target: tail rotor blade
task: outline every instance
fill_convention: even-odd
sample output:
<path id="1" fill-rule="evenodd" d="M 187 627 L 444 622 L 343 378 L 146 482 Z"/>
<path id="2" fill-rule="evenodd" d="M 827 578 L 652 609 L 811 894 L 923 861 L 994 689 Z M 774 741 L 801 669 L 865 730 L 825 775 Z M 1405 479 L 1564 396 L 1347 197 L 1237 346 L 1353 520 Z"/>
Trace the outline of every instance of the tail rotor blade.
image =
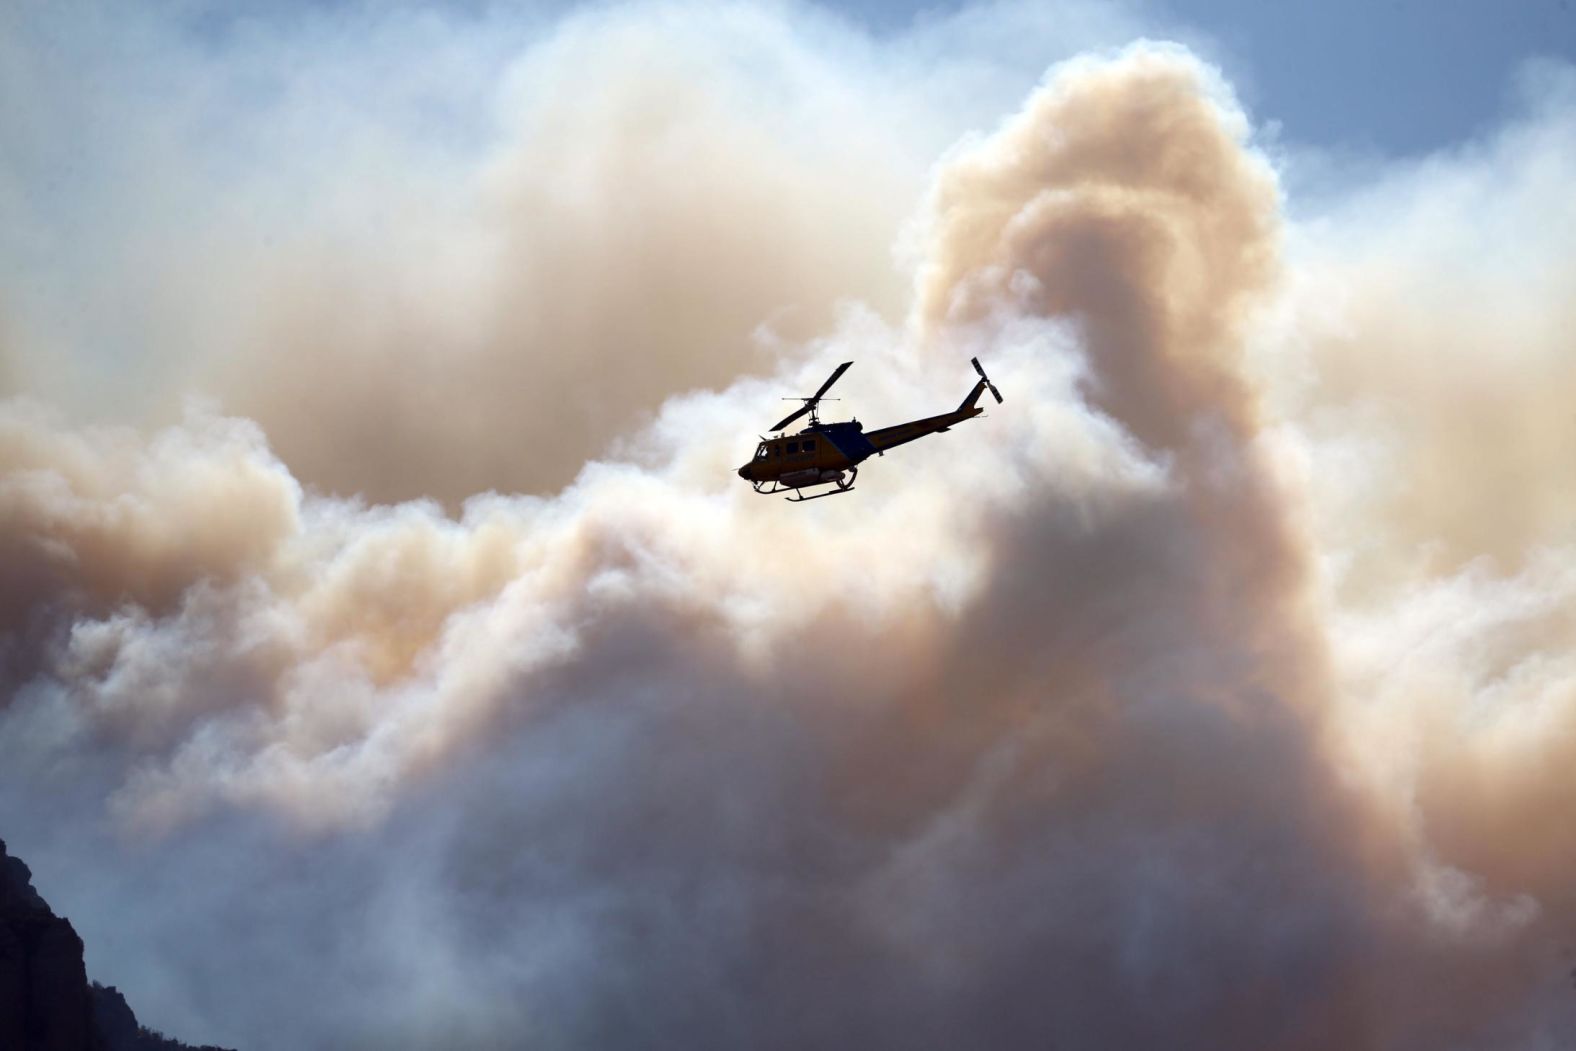
<path id="1" fill-rule="evenodd" d="M 1003 403 L 1003 399 L 997 388 L 989 379 L 981 365 L 977 357 L 971 358 L 971 363 L 976 371 L 992 394 L 998 404 Z"/>

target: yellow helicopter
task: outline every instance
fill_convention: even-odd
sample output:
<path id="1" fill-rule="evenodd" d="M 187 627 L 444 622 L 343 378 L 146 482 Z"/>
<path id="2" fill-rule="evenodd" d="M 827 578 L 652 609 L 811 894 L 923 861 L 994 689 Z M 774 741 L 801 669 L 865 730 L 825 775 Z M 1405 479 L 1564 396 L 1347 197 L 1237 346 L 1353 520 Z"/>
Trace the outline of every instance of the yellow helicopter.
<path id="1" fill-rule="evenodd" d="M 824 423 L 818 419 L 818 407 L 828 390 L 854 362 L 843 362 L 811 397 L 796 398 L 805 404 L 770 429 L 776 433 L 808 413 L 810 425 L 795 435 L 763 438 L 752 460 L 738 469 L 738 475 L 751 483 L 756 492 L 768 495 L 791 489 L 790 502 L 801 502 L 852 491 L 860 463 L 873 454 L 883 456 L 885 451 L 929 434 L 948 431 L 952 425 L 984 413 L 976 403 L 987 387 L 999 405 L 1004 400 L 975 357 L 970 360 L 980 379 L 955 411 L 866 432 L 859 421 Z M 835 484 L 834 490 L 807 497 L 802 490 L 822 484 Z"/>

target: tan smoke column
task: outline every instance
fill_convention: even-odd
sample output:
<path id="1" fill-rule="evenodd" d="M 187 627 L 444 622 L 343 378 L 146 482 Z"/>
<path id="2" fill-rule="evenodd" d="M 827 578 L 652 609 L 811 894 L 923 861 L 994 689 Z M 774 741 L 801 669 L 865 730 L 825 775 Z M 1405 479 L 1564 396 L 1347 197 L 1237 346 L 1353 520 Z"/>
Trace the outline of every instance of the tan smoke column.
<path id="1" fill-rule="evenodd" d="M 305 480 L 338 493 L 389 501 L 428 495 L 457 505 L 479 490 L 550 492 L 675 392 L 722 385 L 765 364 L 760 338 L 798 342 L 830 328 L 841 300 L 851 296 L 893 316 L 901 311 L 904 281 L 890 250 L 924 176 L 898 110 L 880 106 L 880 81 L 849 87 L 877 120 L 852 126 L 825 96 L 826 60 L 784 53 L 779 19 L 747 8 L 720 12 L 709 31 L 667 35 L 662 20 L 596 12 L 576 17 L 519 61 L 499 102 L 500 142 L 455 200 L 420 196 L 374 171 L 366 189 L 386 225 L 284 239 L 287 247 L 237 279 L 258 285 L 243 301 L 266 322 L 237 334 L 238 348 L 211 384 L 227 405 L 266 424 L 280 454 Z M 771 122 L 759 119 L 760 92 L 770 92 Z M 753 67 L 736 56 L 760 55 Z"/>
<path id="2" fill-rule="evenodd" d="M 1433 483 L 1455 398 L 1520 398 L 1562 377 L 1557 298 L 1528 295 L 1519 318 L 1545 371 L 1419 388 L 1421 438 L 1342 418 L 1353 397 L 1428 370 L 1390 349 L 1435 336 L 1431 304 L 1394 312 L 1344 244 L 1286 253 L 1277 181 L 1219 78 L 1180 49 L 1148 45 L 1059 67 L 999 131 L 959 147 L 938 170 L 920 236 L 922 271 L 906 328 L 852 311 L 762 379 L 669 399 L 619 458 L 581 462 L 605 420 L 554 443 L 579 470 L 554 496 L 475 496 L 452 518 L 434 501 L 376 505 L 304 488 L 257 425 L 200 408 L 160 432 L 78 427 L 23 401 L 0 413 L 0 538 L 5 690 L 0 763 L 22 787 L 88 783 L 134 861 L 149 842 L 203 861 L 182 902 L 234 937 L 220 952 L 186 938 L 171 968 L 210 975 L 236 1037 L 332 1044 L 634 1046 L 682 1037 L 702 1046 L 1536 1047 L 1572 1019 L 1558 952 L 1574 913 L 1567 886 L 1572 615 L 1567 490 L 1493 534 L 1498 563 L 1471 562 L 1488 525 L 1451 516 L 1443 481 L 1395 502 L 1351 498 L 1323 458 L 1407 465 Z M 754 221 L 778 244 L 774 157 L 699 89 L 659 108 L 704 119 L 622 125 L 608 99 L 674 81 L 614 61 L 548 78 L 596 87 L 572 119 L 603 137 L 576 176 L 594 200 L 638 170 L 651 181 L 595 224 L 549 205 L 570 183 L 500 162 L 501 198 L 559 247 L 547 257 L 505 237 L 496 317 L 458 332 L 462 352 L 501 353 L 515 333 L 583 332 L 603 287 L 666 318 L 655 372 L 624 354 L 632 321 L 610 316 L 571 372 L 608 377 L 606 408 L 636 412 L 676 368 L 703 385 L 741 370 L 721 349 L 774 305 L 782 274 L 741 265 Z M 730 473 L 777 393 L 809 388 L 835 361 L 858 358 L 843 388 L 875 417 L 956 404 L 978 351 L 1010 399 L 983 422 L 877 461 L 857 497 L 789 510 L 748 493 Z M 304 442 L 320 454 L 343 432 L 381 443 L 390 404 L 435 409 L 425 465 L 389 439 L 389 479 L 440 473 L 483 438 L 464 432 L 470 399 L 514 396 L 450 383 L 448 363 L 401 342 L 413 372 L 360 369 L 358 333 L 339 330 L 332 287 L 276 301 L 280 384 L 258 402 L 306 427 L 317 362 L 331 392 L 364 375 L 360 402 Z M 695 317 L 621 269 L 633 225 L 666 247 L 713 228 L 678 271 L 738 310 Z M 1549 477 L 1558 424 L 1527 422 L 1516 431 L 1535 477 Z M 1442 553 L 1369 583 L 1357 569 L 1443 535 Z M 1571 172 L 1568 133 L 1503 149 Z M 315 981 L 345 982 L 347 1004 L 283 1011 Z M 251 950 L 281 975 L 255 988 L 224 968 Z M 1302 324 L 1340 286 L 1339 340 Z M 558 259 L 556 297 L 505 319 L 502 304 L 533 296 Z M 292 906 L 250 925 L 237 887 Z M 278 862 L 243 851 L 256 821 L 272 827 Z M 848 274 L 818 272 L 808 298 L 824 306 Z M 685 166 L 651 168 L 653 143 L 679 149 Z M 1537 243 L 1568 268 L 1566 226 Z M 1405 273 L 1434 289 L 1428 251 Z M 1529 179 L 1526 214 L 1548 188 Z"/>
<path id="3" fill-rule="evenodd" d="M 1576 851 L 1566 819 L 1576 791 L 1570 752 L 1576 717 L 1576 586 L 1576 482 L 1568 469 L 1576 428 L 1565 394 L 1576 380 L 1568 340 L 1576 275 L 1576 206 L 1562 189 L 1576 167 L 1570 72 L 1545 68 L 1528 74 L 1527 113 L 1453 164 L 1422 163 L 1354 196 L 1327 226 L 1309 229 L 1299 246 L 1296 284 L 1267 337 L 1287 356 L 1270 381 L 1309 475 L 1310 510 L 1323 566 L 1324 617 L 1341 673 L 1337 715 L 1344 771 L 1360 773 L 1418 868 L 1413 891 L 1433 922 L 1431 948 L 1521 944 L 1499 960 L 1501 982 L 1547 986 L 1552 960 L 1567 971 L 1576 910 L 1567 879 Z M 1460 994 L 1472 1003 L 1487 984 L 1479 975 Z M 1542 1032 L 1563 1032 L 1564 1014 Z"/>
<path id="4" fill-rule="evenodd" d="M 983 173 L 996 184 L 977 193 L 1012 225 L 1001 259 L 960 260 L 959 238 L 944 230 L 931 256 L 965 274 L 1031 276 L 1065 298 L 1006 304 L 1020 317 L 1069 315 L 1086 328 L 1095 401 L 1125 430 L 1179 457 L 1178 493 L 1191 502 L 1200 537 L 1222 539 L 1217 566 L 1242 558 L 1242 573 L 1296 574 L 1249 447 L 1255 425 L 1249 393 L 1232 370 L 1239 301 L 1263 289 L 1274 232 L 1274 187 L 1266 169 L 1238 144 L 1243 128 L 1200 89 L 1198 69 L 1183 56 L 1144 50 L 1114 66 L 1067 69 L 1010 129 L 942 179 L 940 214 L 949 221 L 948 195 L 971 198 L 952 183 Z M 12 469 L 65 490 L 75 505 L 40 487 L 18 490 L 18 516 L 36 533 L 55 532 L 76 556 L 63 561 L 81 577 L 59 587 L 68 595 L 115 597 L 156 613 L 168 612 L 193 586 L 238 584 L 238 601 L 258 582 L 297 624 L 289 634 L 307 647 L 296 659 L 343 646 L 375 683 L 394 683 L 421 669 L 442 678 L 452 614 L 508 591 L 507 605 L 540 612 L 580 598 L 611 556 L 596 539 L 603 493 L 623 487 L 623 472 L 596 471 L 556 501 L 482 500 L 456 526 L 422 505 L 382 509 L 305 498 L 249 427 L 193 422 L 139 449 L 128 434 L 69 435 L 17 420 Z M 1070 182 L 1095 186 L 1087 197 L 1058 188 L 1055 158 L 1024 172 L 1022 139 L 1054 129 L 1065 143 Z M 1243 599 L 1264 593 L 1272 606 L 1284 600 L 1275 590 L 1245 579 L 1222 588 L 1231 605 L 1201 595 L 1210 615 L 1256 618 Z M 1218 259 L 1190 257 L 1199 225 L 1222 213 L 1238 216 L 1239 239 L 1218 244 Z M 631 520 L 682 518 L 689 495 L 670 469 L 644 502 L 663 499 L 673 510 L 649 508 Z M 63 528 L 76 515 L 95 523 L 107 551 L 84 558 Z M 226 486 L 211 484 L 204 459 L 184 458 L 193 428 L 220 447 L 208 456 L 228 475 Z M 1154 170 L 1133 158 L 1103 169 L 1112 141 L 1147 141 Z M 689 568 L 686 574 L 724 589 L 703 604 L 726 606 L 726 588 L 743 571 Z M 770 542 L 757 547 L 745 536 L 732 561 L 771 573 Z M 167 537 L 122 508 L 169 512 Z M 758 506 L 730 491 L 725 508 L 754 522 Z M 725 445 L 704 457 L 705 471 L 727 478 Z M 1066 278 L 1075 265 L 1099 276 L 1083 290 Z M 1223 481 L 1194 478 L 1208 456 Z M 68 459 L 58 478 L 46 469 L 51 456 Z M 1065 244 L 1083 251 L 1076 265 L 1061 254 Z M 769 600 L 770 608 L 792 608 L 791 594 Z M 1212 192 L 1189 197 L 1167 181 Z M 829 570 L 851 555 L 832 551 Z M 210 502 L 189 506 L 167 493 Z M 704 557 L 682 551 L 681 565 Z"/>

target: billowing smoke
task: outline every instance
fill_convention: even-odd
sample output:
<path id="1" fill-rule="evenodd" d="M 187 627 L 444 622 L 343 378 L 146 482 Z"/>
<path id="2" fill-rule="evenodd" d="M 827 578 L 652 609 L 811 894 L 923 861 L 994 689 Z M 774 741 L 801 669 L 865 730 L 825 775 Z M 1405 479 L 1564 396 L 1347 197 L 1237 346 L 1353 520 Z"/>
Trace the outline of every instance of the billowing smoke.
<path id="1" fill-rule="evenodd" d="M 0 823 L 89 945 L 89 967 L 162 1029 L 252 1047 L 825 1047 L 1549 1048 L 1576 1032 L 1572 806 L 1576 798 L 1576 496 L 1568 346 L 1576 287 L 1576 96 L 1568 70 L 1533 70 L 1524 113 L 1492 139 L 1288 216 L 1281 176 L 1219 72 L 1179 46 L 1142 43 L 1060 62 L 999 127 L 945 143 L 981 117 L 915 72 L 992 97 L 979 56 L 936 66 L 928 49 L 978 26 L 968 12 L 888 50 L 814 12 L 731 9 L 719 31 L 683 8 L 645 7 L 571 18 L 509 68 L 505 132 L 471 169 L 449 156 L 325 219 L 261 249 L 228 204 L 144 266 L 168 311 L 220 346 L 126 363 L 149 419 L 196 391 L 177 419 L 131 426 L 21 397 L 0 407 Z M 780 404 L 852 357 L 839 392 L 874 423 L 944 410 L 966 392 L 977 353 L 1009 400 L 982 420 L 872 462 L 854 495 L 794 509 L 754 495 L 731 473 Z M 4 338 L 14 374 L 47 394 L 92 364 L 48 364 L 36 344 L 77 334 L 18 285 Z M 347 243 L 342 224 L 403 201 L 429 208 Z M 380 47 L 431 39 L 391 14 Z M 336 172 L 280 164 L 332 198 Z M 390 127 L 378 159 L 414 149 Z"/>

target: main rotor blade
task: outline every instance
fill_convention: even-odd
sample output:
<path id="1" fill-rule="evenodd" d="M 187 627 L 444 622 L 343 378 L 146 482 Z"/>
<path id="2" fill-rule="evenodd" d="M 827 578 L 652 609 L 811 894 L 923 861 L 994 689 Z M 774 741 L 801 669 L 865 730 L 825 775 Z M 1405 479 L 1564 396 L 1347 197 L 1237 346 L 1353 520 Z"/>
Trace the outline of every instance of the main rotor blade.
<path id="1" fill-rule="evenodd" d="M 770 428 L 771 431 L 779 431 L 795 420 L 809 412 L 811 407 L 809 404 L 806 404 Z"/>
<path id="2" fill-rule="evenodd" d="M 826 392 L 854 362 L 850 361 L 840 364 L 832 374 L 815 393 L 810 399 L 812 402 L 820 399 Z"/>

